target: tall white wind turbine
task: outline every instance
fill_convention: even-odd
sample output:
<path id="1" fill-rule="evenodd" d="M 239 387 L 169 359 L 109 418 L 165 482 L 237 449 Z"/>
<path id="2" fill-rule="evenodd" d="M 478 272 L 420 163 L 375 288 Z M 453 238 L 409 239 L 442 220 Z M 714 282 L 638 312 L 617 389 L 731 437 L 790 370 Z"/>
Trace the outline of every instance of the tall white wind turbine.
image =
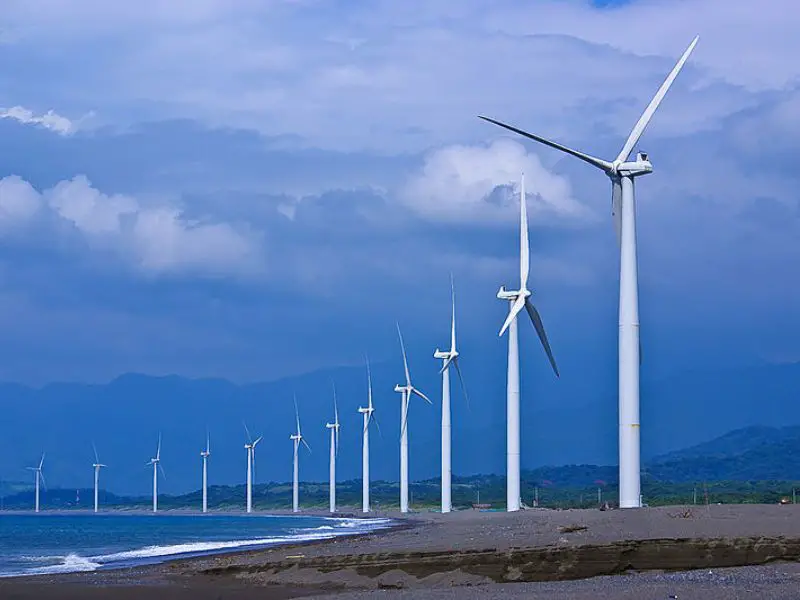
<path id="1" fill-rule="evenodd" d="M 531 293 L 527 286 L 530 266 L 530 254 L 526 205 L 525 181 L 523 173 L 520 188 L 520 288 L 514 291 L 507 290 L 502 285 L 497 294 L 498 298 L 509 302 L 509 313 L 499 333 L 501 337 L 508 329 L 507 415 L 507 511 L 511 512 L 520 510 L 520 410 L 518 316 L 524 308 L 531 320 L 556 376 L 560 375 L 549 344 L 540 315 L 530 299 Z"/>
<path id="2" fill-rule="evenodd" d="M 331 435 L 330 442 L 329 475 L 329 510 L 332 514 L 336 512 L 336 459 L 338 455 L 339 445 L 339 433 L 340 425 L 338 415 L 338 405 L 336 395 L 335 385 L 333 389 L 334 407 L 334 419 L 333 423 L 326 423 L 326 427 L 330 430 Z"/>
<path id="3" fill-rule="evenodd" d="M 246 491 L 246 513 L 252 513 L 252 500 L 253 474 L 255 467 L 255 449 L 258 443 L 263 439 L 261 435 L 257 439 L 253 440 L 250 434 L 249 430 L 246 425 L 244 425 L 248 442 L 244 446 L 247 453 L 247 468 Z"/>
<path id="4" fill-rule="evenodd" d="M 368 389 L 368 402 L 367 407 L 359 407 L 358 412 L 363 415 L 362 446 L 362 512 L 366 513 L 370 512 L 370 500 L 369 485 L 370 481 L 369 468 L 369 425 L 373 420 L 378 425 L 377 421 L 374 416 L 374 411 L 372 393 L 372 383 L 369 362 L 366 358 Z"/>
<path id="5" fill-rule="evenodd" d="M 697 44 L 699 35 L 690 44 L 660 87 L 634 127 L 616 158 L 610 162 L 584 153 L 487 117 L 480 118 L 577 158 L 601 170 L 610 178 L 612 185 L 612 212 L 620 249 L 619 348 L 619 504 L 622 509 L 641 506 L 640 467 L 639 375 L 641 357 L 640 352 L 638 301 L 638 274 L 636 240 L 635 178 L 652 172 L 652 165 L 645 152 L 638 151 L 634 162 L 628 160 L 650 120 Z"/>
<path id="6" fill-rule="evenodd" d="M 441 351 L 437 348 L 434 354 L 434 358 L 443 360 L 443 365 L 441 370 L 442 378 L 442 412 L 441 435 L 442 471 L 441 480 L 441 513 L 448 513 L 452 511 L 451 488 L 452 469 L 451 464 L 451 418 L 450 395 L 450 380 L 449 373 L 451 365 L 455 367 L 465 398 L 467 398 L 466 390 L 458 361 L 459 354 L 456 348 L 455 299 L 453 279 L 451 275 L 452 317 L 451 324 L 451 345 L 449 351 Z"/>
<path id="7" fill-rule="evenodd" d="M 43 462 L 46 454 L 43 451 L 38 467 L 27 467 L 27 469 L 34 472 L 35 482 L 35 512 L 38 513 L 40 508 L 40 481 L 46 488 L 43 472 Z"/>
<path id="8" fill-rule="evenodd" d="M 94 511 L 96 514 L 99 510 L 99 477 L 100 469 L 108 466 L 100 463 L 98 455 L 96 448 L 93 443 L 93 448 L 95 457 L 95 461 L 93 465 L 94 475 Z"/>
<path id="9" fill-rule="evenodd" d="M 428 404 L 432 404 L 426 395 L 412 385 L 410 375 L 406 353 L 400 328 L 398 323 L 397 328 L 403 357 L 405 376 L 405 385 L 397 384 L 393 390 L 401 394 L 401 428 L 400 451 L 400 509 L 402 513 L 407 513 L 409 509 L 408 496 L 408 439 L 407 422 L 409 403 L 411 396 L 415 395 L 425 400 Z"/>
<path id="10" fill-rule="evenodd" d="M 210 454 L 210 436 L 207 431 L 207 442 L 205 450 L 201 451 L 200 455 L 202 459 L 202 512 L 207 514 L 207 464 Z"/>
<path id="11" fill-rule="evenodd" d="M 156 456 L 149 461 L 146 465 L 152 465 L 153 469 L 153 513 L 157 512 L 158 506 L 158 491 L 157 493 L 158 485 L 158 473 L 160 469 L 163 478 L 166 478 L 163 468 L 160 462 L 161 434 L 159 434 L 157 450 Z"/>
<path id="12" fill-rule="evenodd" d="M 296 418 L 296 433 L 291 435 L 289 439 L 293 441 L 293 513 L 299 513 L 299 447 L 301 443 L 305 445 L 309 452 L 311 452 L 311 448 L 301 434 L 299 414 L 296 398 L 295 396 L 294 403 Z"/>

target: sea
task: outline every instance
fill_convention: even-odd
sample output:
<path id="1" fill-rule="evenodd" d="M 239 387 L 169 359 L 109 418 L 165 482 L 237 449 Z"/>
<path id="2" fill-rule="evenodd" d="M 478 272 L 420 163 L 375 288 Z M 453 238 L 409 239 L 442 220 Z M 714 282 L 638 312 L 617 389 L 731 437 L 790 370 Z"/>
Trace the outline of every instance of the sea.
<path id="1" fill-rule="evenodd" d="M 0 514 L 0 577 L 64 573 L 118 568 L 156 563 L 173 559 L 260 548 L 303 541 L 320 540 L 372 531 L 390 527 L 391 519 L 356 519 L 319 517 L 315 516 L 186 514 L 67 513 L 33 514 Z"/>

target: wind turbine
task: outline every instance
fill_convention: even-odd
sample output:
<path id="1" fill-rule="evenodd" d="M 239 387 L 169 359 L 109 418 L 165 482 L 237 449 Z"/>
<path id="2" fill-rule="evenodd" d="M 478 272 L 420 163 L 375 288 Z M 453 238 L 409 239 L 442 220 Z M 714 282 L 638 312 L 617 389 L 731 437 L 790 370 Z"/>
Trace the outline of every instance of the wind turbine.
<path id="1" fill-rule="evenodd" d="M 692 41 L 640 117 L 616 158 L 610 162 L 584 153 L 487 117 L 480 118 L 577 158 L 601 170 L 610 178 L 612 185 L 612 210 L 620 251 L 619 348 L 619 504 L 621 508 L 641 507 L 640 490 L 639 370 L 641 357 L 639 331 L 638 298 L 638 274 L 636 242 L 635 178 L 652 172 L 652 165 L 646 152 L 638 151 L 634 162 L 628 160 L 650 120 L 698 42 L 699 35 Z"/>
<path id="2" fill-rule="evenodd" d="M 160 470 L 163 478 L 166 478 L 163 468 L 160 462 L 161 434 L 159 434 L 158 441 L 157 452 L 155 457 L 150 459 L 147 465 L 152 465 L 153 469 L 153 513 L 157 512 L 158 505 L 157 502 L 157 491 L 158 471 Z"/>
<path id="3" fill-rule="evenodd" d="M 40 481 L 46 487 L 46 483 L 43 474 L 43 462 L 46 454 L 43 451 L 38 467 L 27 467 L 27 469 L 34 472 L 35 480 L 35 512 L 38 513 L 40 505 Z"/>
<path id="4" fill-rule="evenodd" d="M 336 459 L 338 455 L 339 445 L 339 433 L 340 425 L 338 415 L 338 409 L 335 386 L 333 387 L 334 409 L 335 418 L 333 423 L 326 423 L 326 428 L 330 429 L 331 434 L 330 445 L 329 474 L 329 493 L 330 513 L 336 513 Z"/>
<path id="5" fill-rule="evenodd" d="M 207 442 L 205 450 L 200 453 L 202 460 L 202 512 L 207 514 L 207 462 L 210 455 L 210 436 L 207 431 Z"/>
<path id="6" fill-rule="evenodd" d="M 257 445 L 261 440 L 263 436 L 259 436 L 256 440 L 252 440 L 246 424 L 244 425 L 248 441 L 244 446 L 247 453 L 247 468 L 246 491 L 246 513 L 252 513 L 252 491 L 253 473 L 255 466 L 255 449 Z"/>
<path id="7" fill-rule="evenodd" d="M 405 385 L 398 384 L 394 387 L 395 392 L 401 393 L 401 429 L 400 452 L 400 509 L 402 513 L 407 513 L 409 509 L 408 502 L 408 441 L 407 422 L 409 403 L 411 396 L 415 395 L 432 404 L 428 397 L 412 385 L 410 375 L 407 358 L 402 336 L 398 323 L 397 328 L 403 357 L 405 376 Z"/>
<path id="8" fill-rule="evenodd" d="M 443 360 L 443 365 L 441 370 L 442 378 L 442 412 L 441 435 L 442 471 L 441 480 L 441 513 L 448 513 L 452 511 L 451 490 L 451 421 L 450 398 L 450 380 L 449 373 L 451 364 L 455 367 L 465 398 L 467 398 L 466 390 L 458 361 L 459 354 L 456 349 L 455 308 L 455 299 L 453 279 L 451 274 L 452 318 L 451 323 L 451 346 L 449 351 L 441 351 L 437 348 L 434 354 L 434 358 Z"/>
<path id="9" fill-rule="evenodd" d="M 100 463 L 97 451 L 95 446 L 93 443 L 93 447 L 95 458 L 95 463 L 92 465 L 94 470 L 94 512 L 97 513 L 99 509 L 99 475 L 100 469 L 108 466 Z"/>
<path id="10" fill-rule="evenodd" d="M 370 422 L 374 420 L 377 427 L 378 423 L 373 415 L 374 411 L 372 395 L 372 384 L 369 363 L 368 359 L 366 359 L 368 386 L 368 404 L 366 408 L 362 407 L 358 407 L 358 412 L 363 415 L 362 446 L 362 513 L 370 513 L 369 476 L 369 428 Z"/>
<path id="11" fill-rule="evenodd" d="M 294 404 L 296 416 L 296 433 L 291 435 L 289 439 L 293 441 L 293 513 L 299 513 L 299 447 L 301 442 L 305 445 L 309 452 L 311 452 L 311 448 L 301 434 L 299 414 L 296 398 L 294 396 Z"/>
<path id="12" fill-rule="evenodd" d="M 525 185 L 523 173 L 520 188 L 520 288 L 515 291 L 507 290 L 502 285 L 497 294 L 498 298 L 509 302 L 509 313 L 499 333 L 500 337 L 508 330 L 507 416 L 507 511 L 511 512 L 520 510 L 520 410 L 518 316 L 524 307 L 529 316 L 547 355 L 555 374 L 559 375 L 556 363 L 551 350 L 540 315 L 530 299 L 531 292 L 527 287 L 530 263 Z"/>

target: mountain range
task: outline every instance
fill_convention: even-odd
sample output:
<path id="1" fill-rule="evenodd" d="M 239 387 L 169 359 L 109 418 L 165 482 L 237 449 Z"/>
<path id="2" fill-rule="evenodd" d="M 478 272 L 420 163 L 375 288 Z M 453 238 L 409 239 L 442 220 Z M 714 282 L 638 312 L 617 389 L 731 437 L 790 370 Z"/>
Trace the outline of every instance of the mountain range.
<path id="1" fill-rule="evenodd" d="M 324 424 L 332 418 L 332 386 L 335 381 L 342 424 L 339 470 L 341 480 L 360 478 L 361 417 L 355 410 L 366 402 L 366 370 L 359 366 L 328 370 L 270 382 L 239 384 L 220 379 L 193 379 L 126 374 L 106 384 L 55 383 L 39 388 L 0 383 L 0 477 L 7 481 L 24 481 L 29 476 L 24 467 L 36 464 L 45 451 L 44 473 L 51 488 L 90 488 L 92 483 L 93 441 L 106 468 L 100 475 L 103 487 L 119 495 L 146 494 L 151 484 L 151 471 L 144 465 L 155 453 L 159 432 L 163 438 L 162 461 L 167 478 L 159 487 L 166 494 L 186 493 L 199 488 L 200 456 L 208 429 L 211 437 L 210 482 L 214 484 L 241 484 L 245 471 L 245 421 L 253 435 L 265 435 L 257 450 L 257 483 L 288 481 L 291 476 L 291 444 L 289 437 L 294 427 L 293 394 L 298 398 L 303 431 L 314 452 L 301 454 L 301 480 L 326 481 L 328 436 Z M 796 478 L 798 428 L 773 429 L 791 423 L 800 423 L 800 405 L 794 400 L 800 385 L 800 364 L 785 364 L 738 369 L 685 372 L 662 378 L 642 378 L 642 449 L 649 476 L 683 481 L 698 478 Z M 523 468 L 551 481 L 583 468 L 588 478 L 614 478 L 614 467 L 556 468 L 563 465 L 614 465 L 616 461 L 616 398 L 614 382 L 590 386 L 579 378 L 557 381 L 543 367 L 523 370 L 522 401 Z M 460 476 L 505 473 L 505 395 L 502 365 L 474 365 L 463 363 L 470 404 L 455 386 L 453 393 L 453 469 Z M 412 349 L 411 365 L 416 384 L 434 400 L 434 406 L 412 401 L 409 419 L 411 479 L 418 481 L 435 478 L 439 472 L 440 382 L 434 361 L 418 359 Z M 396 481 L 398 468 L 399 399 L 392 389 L 402 375 L 402 364 L 373 364 L 376 414 L 381 429 L 372 434 L 372 469 L 375 480 Z"/>

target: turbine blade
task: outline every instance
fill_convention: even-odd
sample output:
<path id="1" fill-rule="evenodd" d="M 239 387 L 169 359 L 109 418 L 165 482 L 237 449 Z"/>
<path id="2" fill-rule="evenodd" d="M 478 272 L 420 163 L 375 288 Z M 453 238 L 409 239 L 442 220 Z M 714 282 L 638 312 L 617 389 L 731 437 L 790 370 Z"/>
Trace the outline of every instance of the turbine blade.
<path id="1" fill-rule="evenodd" d="M 407 403 L 405 418 L 404 418 L 402 423 L 401 424 L 401 434 L 400 432 L 401 440 L 406 431 L 407 425 L 408 416 L 410 408 L 410 402 Z"/>
<path id="2" fill-rule="evenodd" d="M 519 134 L 523 136 L 543 144 L 571 155 L 600 169 L 607 172 L 611 171 L 612 165 L 610 162 L 603 160 L 570 148 L 537 135 L 532 134 L 512 126 L 484 116 L 479 116 L 479 118 Z"/>
<path id="3" fill-rule="evenodd" d="M 311 447 L 310 446 L 305 439 L 305 438 L 300 437 L 302 438 L 300 440 L 310 453 L 312 453 Z"/>
<path id="4" fill-rule="evenodd" d="M 453 361 L 455 356 L 451 355 L 444 362 L 442 367 L 439 372 L 440 375 L 444 373 L 449 367 Z"/>
<path id="5" fill-rule="evenodd" d="M 252 444 L 253 449 L 255 448 L 258 443 L 262 440 L 263 436 L 259 436 Z"/>
<path id="6" fill-rule="evenodd" d="M 334 422 L 337 426 L 339 424 L 338 413 L 338 404 L 337 400 L 335 384 L 333 384 L 333 389 L 334 409 L 335 417 Z"/>
<path id="7" fill-rule="evenodd" d="M 38 475 L 40 478 L 45 491 L 47 491 L 47 486 L 45 478 L 41 469 L 37 471 Z"/>
<path id="8" fill-rule="evenodd" d="M 560 376 L 554 357 L 549 344 L 541 318 L 537 310 L 530 301 L 526 301 L 525 306 L 547 355 L 551 365 L 557 377 Z"/>
<path id="9" fill-rule="evenodd" d="M 412 387 L 410 391 L 411 391 L 411 393 L 419 397 L 427 402 L 427 403 L 432 405 L 432 403 L 430 399 L 422 392 L 416 388 Z"/>
<path id="10" fill-rule="evenodd" d="M 92 442 L 92 445 L 95 457 L 95 463 L 99 463 L 99 459 L 97 450 L 94 442 Z"/>
<path id="11" fill-rule="evenodd" d="M 156 458 L 157 460 L 160 459 L 161 441 L 161 433 L 159 433 L 157 451 Z"/>
<path id="12" fill-rule="evenodd" d="M 206 451 L 209 455 L 210 453 L 210 433 L 207 429 L 207 440 Z"/>
<path id="13" fill-rule="evenodd" d="M 162 475 L 162 477 L 165 481 L 166 479 L 166 475 L 164 470 L 163 467 L 159 461 L 158 466 L 158 467 Z"/>
<path id="14" fill-rule="evenodd" d="M 367 370 L 368 388 L 368 408 L 372 409 L 372 384 L 370 366 L 368 356 L 365 355 L 366 365 Z"/>
<path id="15" fill-rule="evenodd" d="M 455 313 L 455 300 L 454 283 L 454 279 L 451 271 L 451 295 L 452 307 L 451 330 L 451 353 L 456 352 L 456 336 Z"/>
<path id="16" fill-rule="evenodd" d="M 380 436 L 382 440 L 383 438 L 382 431 L 380 427 L 379 423 L 377 419 L 374 415 L 374 413 L 371 413 L 370 417 L 370 421 L 374 421 L 376 427 Z"/>
<path id="17" fill-rule="evenodd" d="M 621 209 L 622 193 L 621 180 L 615 176 L 612 180 L 612 215 L 618 243 L 618 245 L 621 245 Z"/>
<path id="18" fill-rule="evenodd" d="M 529 274 L 530 264 L 530 248 L 529 244 L 525 189 L 524 172 L 521 177 L 520 198 L 520 290 L 527 290 L 527 282 Z"/>
<path id="19" fill-rule="evenodd" d="M 40 471 L 42 469 L 43 463 L 45 457 L 45 453 L 43 452 L 40 460 L 39 467 L 38 467 Z"/>
<path id="20" fill-rule="evenodd" d="M 632 130 L 617 158 L 620 161 L 626 161 L 639 140 L 652 117 L 695 47 L 700 37 L 696 36 L 690 44 L 660 87 Z"/>
<path id="21" fill-rule="evenodd" d="M 339 439 L 340 435 L 339 433 L 339 429 L 338 426 L 335 430 L 335 456 L 338 457 L 339 449 Z"/>
<path id="22" fill-rule="evenodd" d="M 249 444 L 252 444 L 252 438 L 249 430 L 246 424 L 247 423 L 243 421 L 243 425 L 246 432 L 247 440 Z"/>
<path id="23" fill-rule="evenodd" d="M 453 361 L 458 376 L 462 391 L 464 395 L 467 408 L 471 413 L 471 408 L 467 391 L 465 386 L 463 377 L 457 356 Z"/>
<path id="24" fill-rule="evenodd" d="M 296 414 L 296 420 L 297 434 L 300 435 L 300 427 L 299 412 L 297 403 L 296 394 L 293 395 L 293 396 L 295 412 Z"/>
<path id="25" fill-rule="evenodd" d="M 525 302 L 525 296 L 519 295 L 512 306 L 506 319 L 499 333 L 499 338 L 503 335 L 512 322 L 517 316 L 524 306 Z"/>
<path id="26" fill-rule="evenodd" d="M 409 370 L 406 353 L 402 336 L 399 325 L 397 322 L 397 329 L 401 347 L 403 357 L 404 367 L 407 387 L 411 385 L 410 375 Z"/>

